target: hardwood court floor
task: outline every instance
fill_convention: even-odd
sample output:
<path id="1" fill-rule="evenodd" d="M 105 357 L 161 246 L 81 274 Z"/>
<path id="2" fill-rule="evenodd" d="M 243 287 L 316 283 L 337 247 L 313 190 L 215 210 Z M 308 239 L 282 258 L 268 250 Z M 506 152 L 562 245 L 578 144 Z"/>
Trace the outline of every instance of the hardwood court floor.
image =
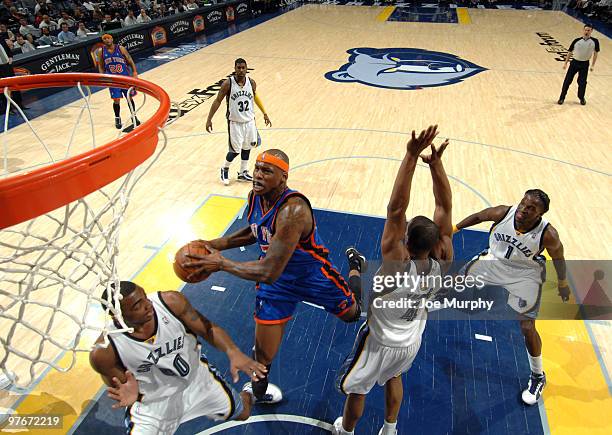
<path id="1" fill-rule="evenodd" d="M 595 71 L 589 74 L 586 106 L 578 105 L 574 83 L 563 107 L 556 104 L 564 74 L 554 54 L 547 52 L 536 32 L 546 32 L 566 46 L 581 33 L 582 24 L 561 12 L 469 9 L 472 24 L 437 24 L 376 21 L 383 8 L 307 5 L 140 75 L 163 86 L 175 102 L 191 98 L 189 92 L 212 85 L 232 71 L 234 58 L 245 57 L 274 126 L 265 129 L 260 112 L 257 116 L 264 148 L 282 148 L 291 158 L 290 186 L 306 193 L 315 207 L 382 216 L 409 131 L 438 123 L 443 137 L 452 138 L 444 157 L 454 194 L 454 221 L 489 205 L 516 203 L 528 188 L 540 187 L 551 196 L 551 209 L 546 216 L 560 233 L 568 259 L 609 259 L 612 253 L 607 226 L 612 219 L 611 203 L 610 125 L 612 77 L 611 40 L 594 32 L 602 47 Z M 231 168 L 232 184 L 224 188 L 218 181 L 218 170 L 225 156 L 227 140 L 222 108 L 213 119 L 214 135 L 204 133 L 204 122 L 212 100 L 207 100 L 168 127 L 169 146 L 135 191 L 121 232 L 119 272 L 131 278 L 151 255 L 150 247 L 158 246 L 178 231 L 184 231 L 183 240 L 195 238 L 183 224 L 208 194 L 216 193 L 245 197 L 250 186 L 234 182 L 238 163 Z M 382 48 L 416 48 L 453 54 L 487 69 L 456 84 L 413 90 L 398 90 L 327 80 L 325 74 L 347 64 L 348 50 L 361 47 Z M 433 204 L 429 174 L 425 167 L 418 167 L 413 185 L 413 199 L 407 214 L 431 214 Z M 94 94 L 92 101 L 100 141 L 115 137 L 107 91 Z M 51 133 L 65 129 L 66 118 L 75 115 L 75 107 L 65 107 L 34 120 L 38 127 Z M 607 323 L 592 325 L 604 361 L 612 368 Z M 31 151 L 19 148 L 15 163 L 30 161 Z M 9 407 L 15 396 L 4 396 L 0 405 Z M 12 134 L 24 135 L 25 127 L 20 125 Z"/>

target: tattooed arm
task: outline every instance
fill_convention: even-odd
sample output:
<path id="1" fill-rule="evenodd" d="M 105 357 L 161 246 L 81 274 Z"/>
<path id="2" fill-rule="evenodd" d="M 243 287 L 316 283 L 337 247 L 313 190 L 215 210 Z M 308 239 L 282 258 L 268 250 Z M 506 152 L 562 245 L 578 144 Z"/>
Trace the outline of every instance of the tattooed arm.
<path id="1" fill-rule="evenodd" d="M 238 370 L 242 371 L 257 382 L 257 377 L 264 378 L 266 370 L 265 366 L 253 360 L 242 353 L 225 330 L 208 319 L 192 307 L 188 300 L 181 293 L 174 291 L 160 292 L 160 298 L 176 316 L 189 330 L 205 339 L 209 344 L 226 353 L 230 362 L 230 369 L 234 382 L 238 381 Z"/>

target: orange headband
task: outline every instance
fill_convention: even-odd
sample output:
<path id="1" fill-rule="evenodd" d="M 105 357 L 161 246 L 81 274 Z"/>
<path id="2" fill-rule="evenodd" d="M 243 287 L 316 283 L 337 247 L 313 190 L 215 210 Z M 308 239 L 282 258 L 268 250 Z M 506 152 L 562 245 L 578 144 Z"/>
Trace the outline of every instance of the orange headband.
<path id="1" fill-rule="evenodd" d="M 289 164 L 281 159 L 271 154 L 265 153 L 267 152 L 263 152 L 258 155 L 257 160 L 259 162 L 267 163 L 272 165 L 278 168 L 287 173 L 289 172 Z"/>

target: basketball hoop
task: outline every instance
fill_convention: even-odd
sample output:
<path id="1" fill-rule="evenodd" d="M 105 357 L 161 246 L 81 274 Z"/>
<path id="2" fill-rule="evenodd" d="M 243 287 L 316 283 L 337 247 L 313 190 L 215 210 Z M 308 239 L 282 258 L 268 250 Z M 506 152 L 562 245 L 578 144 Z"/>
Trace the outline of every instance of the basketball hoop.
<path id="1" fill-rule="evenodd" d="M 99 325 L 92 321 L 92 314 L 104 302 L 106 314 L 111 314 L 122 327 L 119 332 L 128 330 L 122 318 L 119 303 L 119 279 L 116 266 L 119 229 L 133 188 L 165 149 L 167 140 L 164 130 L 170 110 L 170 99 L 162 88 L 150 82 L 126 76 L 76 73 L 13 77 L 0 80 L 0 91 L 7 99 L 3 136 L 3 170 L 0 176 L 0 366 L 2 373 L 20 386 L 29 386 L 47 365 L 62 371 L 68 371 L 76 362 L 76 352 L 91 350 L 91 343 L 79 348 L 84 333 L 108 335 L 106 324 Z M 90 86 L 120 88 L 138 91 L 155 99 L 160 104 L 149 118 L 130 132 L 97 147 Z M 81 97 L 81 106 L 67 145 L 55 146 L 48 141 L 57 142 L 58 132 L 52 131 L 49 140 L 35 126 L 37 120 L 30 121 L 11 98 L 11 91 L 51 87 L 76 87 Z M 24 169 L 11 167 L 11 161 L 18 161 L 16 147 L 25 152 L 37 144 L 44 148 L 45 161 Z M 8 130 L 9 109 L 12 105 L 23 118 L 26 124 Z M 89 115 L 91 139 L 79 138 L 90 131 L 78 129 L 85 114 Z M 65 351 L 73 352 L 71 362 L 60 366 L 56 358 Z M 100 295 L 105 288 L 109 297 L 103 302 Z M 144 104 L 130 114 L 133 121 Z M 163 146 L 158 147 L 159 134 L 163 134 Z"/>

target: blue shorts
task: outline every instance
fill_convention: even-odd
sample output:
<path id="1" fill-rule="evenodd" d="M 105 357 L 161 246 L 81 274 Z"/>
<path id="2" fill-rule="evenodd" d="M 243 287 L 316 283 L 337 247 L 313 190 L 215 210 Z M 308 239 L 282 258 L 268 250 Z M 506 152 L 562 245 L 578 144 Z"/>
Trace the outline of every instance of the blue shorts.
<path id="1" fill-rule="evenodd" d="M 299 273 L 292 273 L 285 271 L 277 281 L 272 284 L 258 284 L 254 317 L 256 322 L 260 324 L 277 324 L 284 323 L 290 320 L 299 302 L 307 302 L 321 306 L 328 312 L 340 317 L 348 311 L 355 302 L 354 296 L 343 277 L 333 266 L 318 264 L 302 268 Z"/>
<path id="2" fill-rule="evenodd" d="M 112 99 L 121 99 L 123 95 L 124 96 L 127 96 L 128 89 L 118 88 L 109 88 L 110 94 Z M 137 93 L 135 89 L 132 89 L 131 93 L 130 91 L 130 96 L 132 97 L 136 95 Z"/>

